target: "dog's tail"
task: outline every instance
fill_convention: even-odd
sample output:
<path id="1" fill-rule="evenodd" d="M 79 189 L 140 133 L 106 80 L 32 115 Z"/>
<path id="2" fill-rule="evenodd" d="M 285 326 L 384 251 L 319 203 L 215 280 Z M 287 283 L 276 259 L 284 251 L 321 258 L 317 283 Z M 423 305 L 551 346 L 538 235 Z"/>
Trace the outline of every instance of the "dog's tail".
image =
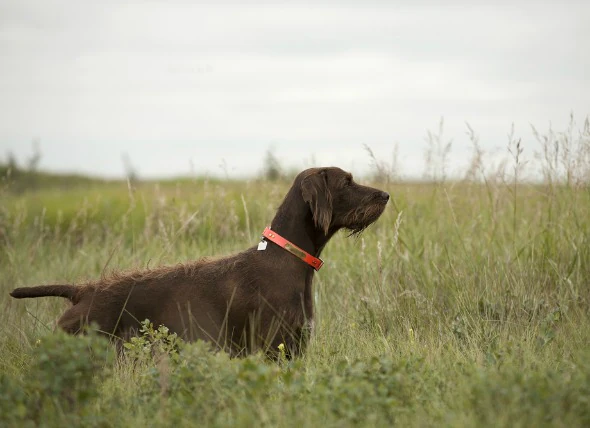
<path id="1" fill-rule="evenodd" d="M 74 285 L 43 285 L 41 286 L 16 288 L 9 294 L 13 297 L 18 299 L 25 298 L 32 298 L 50 296 L 63 297 L 72 301 L 80 288 Z"/>

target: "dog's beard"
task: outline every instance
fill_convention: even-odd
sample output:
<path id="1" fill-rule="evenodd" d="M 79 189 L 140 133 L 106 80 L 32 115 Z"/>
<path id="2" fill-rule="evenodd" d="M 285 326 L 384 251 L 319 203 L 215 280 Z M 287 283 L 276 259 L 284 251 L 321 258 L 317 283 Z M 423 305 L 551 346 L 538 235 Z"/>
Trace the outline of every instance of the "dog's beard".
<path id="1" fill-rule="evenodd" d="M 369 226 L 378 219 L 383 212 L 386 206 L 386 203 L 375 202 L 370 205 L 358 208 L 348 213 L 344 219 L 344 228 L 350 231 L 349 237 L 352 236 L 358 236 Z"/>

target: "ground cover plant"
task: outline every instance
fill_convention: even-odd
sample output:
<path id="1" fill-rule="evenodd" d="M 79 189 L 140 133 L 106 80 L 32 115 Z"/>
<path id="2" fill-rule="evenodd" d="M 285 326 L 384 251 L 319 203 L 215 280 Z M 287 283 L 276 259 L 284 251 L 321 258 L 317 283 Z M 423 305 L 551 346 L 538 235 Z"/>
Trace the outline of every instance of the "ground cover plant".
<path id="1" fill-rule="evenodd" d="M 588 122 L 560 133 L 537 133 L 538 145 L 528 148 L 515 138 L 509 140 L 506 160 L 488 165 L 472 130 L 473 162 L 461 178 L 448 178 L 447 145 L 439 135 L 429 135 L 428 181 L 400 181 L 394 165 L 382 162 L 368 149 L 375 179 L 393 198 L 382 218 L 357 239 L 336 236 L 321 256 L 327 263 L 315 279 L 316 329 L 307 352 L 301 359 L 270 361 L 259 355 L 233 360 L 201 343 L 185 344 L 163 327 L 144 322 L 142 335 L 127 343 L 125 354 L 119 358 L 106 340 L 93 334 L 75 338 L 53 330 L 53 322 L 67 303 L 60 299 L 12 300 L 7 293 L 16 286 L 95 278 L 114 269 L 171 264 L 210 255 L 231 253 L 255 244 L 290 184 L 276 176 L 245 181 L 190 179 L 155 182 L 103 182 L 85 179 L 73 187 L 72 181 L 31 180 L 28 186 L 4 169 L 0 199 L 0 425 L 87 426 L 227 426 L 380 426 L 395 423 L 404 426 L 590 426 L 590 133 Z M 525 163 L 526 149 L 539 154 Z M 537 179 L 525 179 L 528 172 L 535 170 Z"/>

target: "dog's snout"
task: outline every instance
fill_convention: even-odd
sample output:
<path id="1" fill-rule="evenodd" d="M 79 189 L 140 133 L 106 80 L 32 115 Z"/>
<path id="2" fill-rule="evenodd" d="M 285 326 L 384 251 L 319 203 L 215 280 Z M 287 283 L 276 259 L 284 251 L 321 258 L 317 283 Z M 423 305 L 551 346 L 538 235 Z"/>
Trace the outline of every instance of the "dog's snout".
<path id="1" fill-rule="evenodd" d="M 388 201 L 390 197 L 390 195 L 386 192 L 382 191 L 379 193 L 379 197 L 385 201 Z"/>

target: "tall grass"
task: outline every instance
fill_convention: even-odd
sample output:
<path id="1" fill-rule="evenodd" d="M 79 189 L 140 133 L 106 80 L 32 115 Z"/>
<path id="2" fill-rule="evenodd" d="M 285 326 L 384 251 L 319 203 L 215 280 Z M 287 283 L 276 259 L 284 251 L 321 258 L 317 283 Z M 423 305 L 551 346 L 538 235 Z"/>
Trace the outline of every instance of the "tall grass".
<path id="1" fill-rule="evenodd" d="M 53 323 L 66 304 L 58 299 L 11 300 L 7 293 L 15 286 L 94 278 L 112 269 L 174 263 L 214 254 L 224 254 L 256 244 L 260 230 L 269 222 L 290 183 L 277 181 L 210 182 L 205 180 L 129 185 L 123 182 L 79 187 L 65 191 L 55 188 L 16 194 L 4 190 L 0 212 L 0 424 L 19 426 L 27 422 L 57 427 L 66 424 L 112 426 L 226 425 L 311 426 L 385 425 L 520 426 L 588 426 L 590 422 L 590 171 L 590 128 L 587 120 L 578 131 L 573 121 L 566 132 L 535 133 L 540 144 L 533 150 L 514 137 L 509 139 L 505 162 L 490 166 L 474 131 L 468 128 L 474 158 L 463 179 L 448 180 L 448 145 L 440 132 L 429 135 L 429 182 L 401 182 L 393 164 L 380 163 L 377 175 L 394 198 L 380 220 L 357 239 L 335 236 L 322 255 L 327 264 L 315 278 L 316 329 L 306 354 L 300 360 L 271 362 L 259 356 L 235 360 L 211 352 L 205 344 L 183 344 L 159 327 L 146 325 L 143 336 L 129 344 L 127 355 L 114 360 L 112 348 L 93 335 L 74 339 L 53 331 Z M 527 172 L 540 171 L 544 180 L 535 182 L 522 180 Z M 522 150 L 539 151 L 539 156 L 524 163 Z"/>

